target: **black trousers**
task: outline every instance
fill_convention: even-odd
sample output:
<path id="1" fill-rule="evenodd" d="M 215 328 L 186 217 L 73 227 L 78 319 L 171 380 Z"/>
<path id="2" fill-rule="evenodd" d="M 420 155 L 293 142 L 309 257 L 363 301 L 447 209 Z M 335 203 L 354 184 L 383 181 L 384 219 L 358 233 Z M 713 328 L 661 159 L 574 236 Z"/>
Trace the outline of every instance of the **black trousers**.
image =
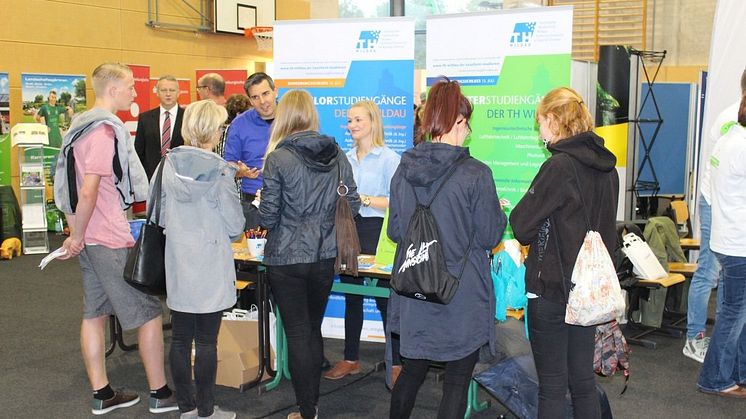
<path id="1" fill-rule="evenodd" d="M 445 362 L 443 392 L 438 411 L 437 419 L 463 419 L 466 409 L 469 383 L 472 377 L 473 370 L 479 356 L 479 350 L 459 360 Z M 410 417 L 418 391 L 425 378 L 431 362 L 431 360 L 403 358 L 403 367 L 400 375 L 392 391 L 390 409 L 390 419 L 406 419 Z"/>
<path id="2" fill-rule="evenodd" d="M 350 361 L 357 361 L 359 357 L 360 337 L 364 319 L 363 310 L 364 296 L 352 294 L 345 294 L 345 336 L 344 359 Z M 355 218 L 362 254 L 375 254 L 384 218 L 376 217 L 359 217 Z M 376 297 L 375 302 L 383 320 L 384 330 L 387 326 L 387 308 L 388 298 Z M 392 338 L 393 365 L 401 365 L 401 360 L 399 354 L 399 338 Z M 363 285 L 363 278 L 344 275 L 340 275 L 341 282 L 350 284 Z M 380 279 L 377 286 L 390 288 L 389 281 Z"/>
<path id="3" fill-rule="evenodd" d="M 169 356 L 172 377 L 175 385 L 179 410 L 183 413 L 197 408 L 199 417 L 206 417 L 212 415 L 214 404 L 214 391 L 217 368 L 217 353 L 216 348 L 218 332 L 221 324 L 222 310 L 217 312 L 201 314 L 187 313 L 171 310 L 172 320 L 172 340 Z M 195 345 L 194 378 L 192 380 L 191 352 L 193 341 Z"/>
<path id="4" fill-rule="evenodd" d="M 268 267 L 268 274 L 271 290 L 282 316 L 288 344 L 288 362 L 293 386 L 302 417 L 307 419 L 315 417 L 319 396 L 319 387 L 323 354 L 323 341 L 321 331 L 321 326 L 334 276 L 334 259 L 327 259 L 320 262 Z"/>
<path id="5" fill-rule="evenodd" d="M 259 215 L 258 208 L 253 205 L 252 203 L 255 198 L 255 195 L 242 192 L 241 195 L 241 203 L 243 212 L 245 219 L 245 230 L 256 229 L 259 225 Z"/>
<path id="6" fill-rule="evenodd" d="M 566 396 L 568 387 L 571 394 L 575 418 L 592 419 L 600 418 L 600 408 L 593 369 L 595 326 L 588 327 L 569 325 L 564 322 L 566 309 L 565 304 L 555 303 L 541 297 L 528 300 L 528 317 L 529 335 L 539 381 L 539 398 L 538 419 L 565 418 Z"/>

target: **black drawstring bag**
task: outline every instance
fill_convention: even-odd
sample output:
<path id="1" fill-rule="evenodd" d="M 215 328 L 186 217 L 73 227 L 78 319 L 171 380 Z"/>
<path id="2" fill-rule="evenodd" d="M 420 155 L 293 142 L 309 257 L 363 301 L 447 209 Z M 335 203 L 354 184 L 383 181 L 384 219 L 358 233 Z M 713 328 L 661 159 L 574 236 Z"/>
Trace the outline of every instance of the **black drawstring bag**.
<path id="1" fill-rule="evenodd" d="M 405 236 L 397 247 L 390 285 L 398 295 L 440 304 L 448 304 L 456 293 L 472 245 L 473 235 L 471 237 L 457 278 L 451 275 L 446 266 L 438 225 L 430 209 L 432 203 L 440 191 L 460 164 L 468 159 L 468 157 L 455 162 L 427 204 L 421 204 L 417 198 L 412 187 L 416 202 L 416 208 L 410 219 Z"/>
<path id="2" fill-rule="evenodd" d="M 157 296 L 166 296 L 165 248 L 166 240 L 163 229 L 159 224 L 161 204 L 161 191 L 163 166 L 165 165 L 167 156 L 164 156 L 159 165 L 152 194 L 149 198 L 152 204 L 148 210 L 146 222 L 142 225 L 139 237 L 134 247 L 130 250 L 124 271 L 124 279 L 128 284 L 144 293 Z M 151 220 L 152 212 L 155 211 L 155 221 Z"/>

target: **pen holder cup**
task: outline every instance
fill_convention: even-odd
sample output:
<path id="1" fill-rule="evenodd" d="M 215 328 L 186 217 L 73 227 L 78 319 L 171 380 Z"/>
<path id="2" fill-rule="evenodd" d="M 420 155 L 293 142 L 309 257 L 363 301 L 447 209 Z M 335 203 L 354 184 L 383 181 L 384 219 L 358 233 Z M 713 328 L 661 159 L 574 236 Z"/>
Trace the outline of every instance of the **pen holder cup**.
<path id="1" fill-rule="evenodd" d="M 251 256 L 256 258 L 257 257 L 263 256 L 264 252 L 264 247 L 266 243 L 266 238 L 260 238 L 256 239 L 247 239 L 248 245 L 248 249 Z"/>

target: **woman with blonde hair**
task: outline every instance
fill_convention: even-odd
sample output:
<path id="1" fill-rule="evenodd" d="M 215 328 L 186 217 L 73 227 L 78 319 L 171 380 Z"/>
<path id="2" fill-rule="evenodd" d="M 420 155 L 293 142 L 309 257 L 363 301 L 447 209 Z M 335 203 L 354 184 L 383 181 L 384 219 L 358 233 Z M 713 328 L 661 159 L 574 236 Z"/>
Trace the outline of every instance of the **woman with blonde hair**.
<path id="1" fill-rule="evenodd" d="M 351 166 L 362 204 L 359 215 L 355 219 L 362 254 L 375 254 L 388 202 L 390 182 L 399 164 L 400 156 L 384 144 L 383 122 L 380 108 L 372 101 L 366 100 L 357 102 L 348 110 L 347 126 L 354 143 L 347 156 Z M 360 372 L 359 359 L 360 336 L 363 324 L 363 295 L 345 294 L 345 337 L 344 358 L 325 374 L 325 378 L 335 380 Z M 398 355 L 398 340 L 392 340 L 393 356 L 391 386 L 395 382 L 401 369 L 401 362 Z M 378 297 L 375 299 L 383 321 L 386 328 L 387 298 Z M 344 283 L 363 285 L 363 278 L 344 275 L 340 275 L 340 280 Z M 389 287 L 388 281 L 378 281 L 382 286 Z"/>
<path id="2" fill-rule="evenodd" d="M 539 380 L 539 404 L 538 419 L 565 417 L 566 393 L 570 388 L 575 418 L 599 418 L 601 414 L 593 369 L 595 326 L 586 327 L 566 324 L 564 320 L 573 266 L 588 229 L 599 232 L 609 253 L 613 252 L 616 244 L 616 229 L 615 224 L 619 185 L 618 175 L 615 169 L 616 158 L 604 145 L 604 140 L 593 132 L 592 118 L 581 97 L 573 89 L 562 87 L 550 91 L 539 104 L 537 113 L 540 135 L 551 155 L 542 165 L 527 192 L 511 213 L 510 221 L 515 238 L 524 245 L 531 245 L 526 262 L 526 288 L 529 299 L 528 306 L 529 336 Z"/>
<path id="3" fill-rule="evenodd" d="M 338 194 L 340 179 L 346 186 L 346 195 L 353 214 L 357 213 L 360 203 L 350 164 L 333 138 L 318 133 L 318 115 L 310 94 L 302 90 L 289 90 L 282 98 L 277 106 L 263 171 L 263 184 L 259 209 L 261 225 L 268 230 L 263 262 L 267 266 L 270 286 L 283 318 L 288 344 L 288 362 L 299 411 L 289 414 L 288 419 L 308 419 L 317 417 L 323 346 L 321 326 L 334 275 L 334 265 L 337 249 L 335 230 L 335 211 Z"/>
<path id="4" fill-rule="evenodd" d="M 167 237 L 165 255 L 167 290 L 167 304 L 171 310 L 173 335 L 169 359 L 182 419 L 202 417 L 225 419 L 235 418 L 235 413 L 221 410 L 214 403 L 214 390 L 217 366 L 217 338 L 223 311 L 232 307 L 236 302 L 235 273 L 231 243 L 243 233 L 244 220 L 239 198 L 233 181 L 236 169 L 212 151 L 221 134 L 221 128 L 226 118 L 226 110 L 208 99 L 190 104 L 185 111 L 182 127 L 182 135 L 186 144 L 169 151 L 162 161 L 162 175 L 160 221 Z M 193 368 L 191 362 L 193 342 L 196 349 Z M 151 192 L 157 179 L 157 174 L 151 181 Z"/>

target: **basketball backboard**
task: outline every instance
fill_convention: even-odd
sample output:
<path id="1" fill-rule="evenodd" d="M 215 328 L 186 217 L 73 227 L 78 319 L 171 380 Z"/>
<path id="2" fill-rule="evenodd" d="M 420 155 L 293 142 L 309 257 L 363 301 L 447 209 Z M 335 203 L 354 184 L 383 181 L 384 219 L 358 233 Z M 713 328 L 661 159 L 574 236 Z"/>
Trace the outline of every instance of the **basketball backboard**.
<path id="1" fill-rule="evenodd" d="M 244 36 L 244 29 L 259 26 L 273 26 L 275 18 L 275 0 L 215 0 L 214 4 L 215 8 L 215 31 L 223 33 L 232 33 Z"/>

